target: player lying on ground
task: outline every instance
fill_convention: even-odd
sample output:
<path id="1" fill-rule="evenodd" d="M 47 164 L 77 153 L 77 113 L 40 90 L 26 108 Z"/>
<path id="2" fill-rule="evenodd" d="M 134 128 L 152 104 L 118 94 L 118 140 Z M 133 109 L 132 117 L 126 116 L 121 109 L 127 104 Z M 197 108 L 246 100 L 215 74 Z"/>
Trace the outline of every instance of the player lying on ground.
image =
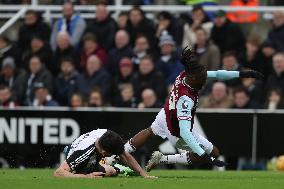
<path id="1" fill-rule="evenodd" d="M 67 152 L 67 159 L 54 171 L 54 176 L 59 177 L 71 177 L 94 178 L 106 176 L 115 176 L 121 171 L 119 167 L 102 164 L 99 163 L 102 157 L 114 155 L 118 155 L 125 163 L 144 178 L 156 178 L 151 176 L 150 176 L 144 171 L 133 157 L 129 153 L 124 151 L 124 144 L 122 138 L 116 133 L 112 131 L 104 129 L 98 129 L 82 135 L 78 138 L 68 147 Z"/>
<path id="2" fill-rule="evenodd" d="M 213 71 L 206 71 L 205 67 L 197 63 L 196 55 L 190 49 L 184 48 L 181 58 L 182 63 L 185 67 L 185 71 L 181 72 L 179 76 L 176 79 L 169 98 L 158 114 L 155 120 L 150 127 L 141 131 L 137 134 L 125 144 L 125 150 L 131 153 L 146 143 L 152 136 L 157 135 L 164 139 L 166 138 L 174 145 L 178 148 L 186 150 L 186 153 L 164 156 L 159 153 L 154 154 L 147 167 L 146 167 L 148 171 L 153 168 L 156 164 L 161 162 L 166 163 L 180 163 L 184 164 L 193 163 L 209 163 L 221 167 L 226 165 L 226 163 L 215 159 L 219 155 L 219 151 L 213 144 L 203 137 L 193 129 L 194 119 L 196 109 L 198 101 L 199 91 L 206 82 L 207 79 L 216 80 L 227 80 L 235 78 L 242 78 L 246 77 L 259 78 L 263 77 L 261 73 L 252 70 L 240 71 L 227 71 L 223 70 Z"/>

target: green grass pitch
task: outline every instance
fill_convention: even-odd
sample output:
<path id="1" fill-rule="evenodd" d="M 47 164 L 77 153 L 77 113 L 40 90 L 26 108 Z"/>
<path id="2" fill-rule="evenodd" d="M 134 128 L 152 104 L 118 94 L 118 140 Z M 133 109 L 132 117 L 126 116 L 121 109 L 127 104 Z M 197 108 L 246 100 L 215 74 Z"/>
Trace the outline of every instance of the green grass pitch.
<path id="1" fill-rule="evenodd" d="M 8 169 L 0 169 L 0 188 L 3 189 L 76 189 L 143 189 L 185 189 L 236 189 L 234 188 L 243 189 L 284 189 L 284 172 L 264 171 L 260 172 L 250 171 L 226 171 L 222 172 L 212 171 L 198 171 L 176 170 L 160 170 L 151 172 L 151 174 L 160 177 L 157 179 L 145 179 L 138 177 L 127 177 L 121 176 L 113 178 L 91 179 L 71 179 L 63 178 L 65 179 L 54 178 L 52 175 L 52 170 L 48 169 L 30 169 L 26 170 Z"/>

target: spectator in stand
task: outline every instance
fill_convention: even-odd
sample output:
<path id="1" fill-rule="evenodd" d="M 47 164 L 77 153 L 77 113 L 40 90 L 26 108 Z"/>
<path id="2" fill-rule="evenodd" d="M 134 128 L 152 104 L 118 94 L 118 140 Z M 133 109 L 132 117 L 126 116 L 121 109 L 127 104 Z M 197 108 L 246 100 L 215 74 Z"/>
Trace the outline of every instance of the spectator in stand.
<path id="1" fill-rule="evenodd" d="M 49 42 L 51 30 L 48 24 L 44 23 L 40 13 L 33 10 L 28 10 L 25 15 L 24 20 L 24 24 L 20 27 L 18 35 L 18 43 L 22 50 L 23 49 L 27 49 L 31 43 L 32 37 L 36 35 L 41 37 L 40 38 L 45 42 Z"/>
<path id="2" fill-rule="evenodd" d="M 38 107 L 45 107 L 58 106 L 58 103 L 54 100 L 53 100 L 51 95 L 50 95 L 48 90 L 44 83 L 38 82 L 36 83 L 34 83 L 35 97 L 31 105 L 31 106 Z"/>
<path id="3" fill-rule="evenodd" d="M 70 2 L 65 2 L 63 5 L 63 17 L 58 19 L 53 25 L 53 28 L 50 40 L 51 47 L 54 52 L 56 49 L 57 39 L 58 33 L 62 32 L 66 32 L 69 35 L 70 39 L 70 44 L 76 48 L 78 48 L 79 43 L 84 32 L 86 27 L 86 23 L 83 18 L 80 17 L 80 15 L 75 13 L 73 4 Z"/>
<path id="4" fill-rule="evenodd" d="M 14 60 L 15 59 L 11 57 L 6 57 L 3 61 L 2 63 L 2 67 L 0 75 L 0 85 L 4 85 L 9 86 L 12 90 L 14 87 L 15 81 L 16 81 L 20 74 L 20 73 L 16 71 L 16 65 Z"/>
<path id="5" fill-rule="evenodd" d="M 134 95 L 134 89 L 132 84 L 128 83 L 123 85 L 120 91 L 120 95 L 118 96 L 117 97 L 114 102 L 114 106 L 119 107 L 137 108 L 137 104 L 136 99 Z"/>
<path id="6" fill-rule="evenodd" d="M 96 87 L 100 88 L 103 95 L 105 99 L 108 99 L 110 95 L 111 83 L 111 77 L 107 71 L 103 68 L 100 60 L 96 55 L 92 55 L 87 59 L 86 71 L 81 74 L 78 76 L 77 85 L 77 89 L 82 95 L 84 99 L 88 99 L 91 90 Z"/>
<path id="7" fill-rule="evenodd" d="M 267 66 L 267 70 L 266 68 L 263 73 L 264 75 L 264 81 L 266 81 L 269 74 L 273 72 L 272 63 L 272 59 L 273 55 L 277 52 L 277 47 L 270 41 L 266 41 L 262 44 L 261 49 L 261 53 L 262 57 L 260 61 L 262 62 L 260 63 Z"/>
<path id="8" fill-rule="evenodd" d="M 264 108 L 267 109 L 271 110 L 280 109 L 284 109 L 283 93 L 282 93 L 280 89 L 271 89 L 273 90 L 269 91 L 266 101 L 264 105 Z"/>
<path id="9" fill-rule="evenodd" d="M 116 32 L 115 37 L 115 48 L 112 49 L 108 54 L 106 65 L 107 70 L 113 75 L 114 75 L 118 74 L 119 68 L 119 64 L 120 60 L 124 57 L 133 57 L 133 51 L 130 45 L 129 44 L 129 34 L 124 30 L 120 30 Z"/>
<path id="10" fill-rule="evenodd" d="M 284 49 L 284 12 L 282 11 L 275 11 L 273 14 L 273 26 L 269 32 L 268 35 L 267 39 L 271 41 L 272 43 L 276 44 L 279 48 L 279 50 L 283 51 Z"/>
<path id="11" fill-rule="evenodd" d="M 128 18 L 128 12 L 120 12 L 120 15 L 119 13 L 116 23 L 117 21 L 117 26 L 119 30 L 126 30 Z"/>
<path id="12" fill-rule="evenodd" d="M 71 44 L 70 38 L 67 32 L 59 32 L 57 38 L 57 46 L 56 50 L 54 54 L 54 58 L 52 67 L 52 71 L 56 76 L 60 69 L 60 63 L 63 58 L 67 57 L 71 57 L 73 60 L 76 68 L 78 68 L 79 57 L 78 54 L 74 48 Z"/>
<path id="13" fill-rule="evenodd" d="M 76 88 L 76 84 L 78 76 L 79 75 L 74 65 L 73 59 L 69 57 L 67 57 L 61 60 L 61 71 L 57 77 L 55 83 L 55 97 L 61 106 L 67 106 L 71 105 L 69 104 L 71 97 L 71 96 L 74 92 Z"/>
<path id="14" fill-rule="evenodd" d="M 134 52 L 134 56 L 133 54 L 132 60 L 135 66 L 135 70 L 137 70 L 140 62 L 143 57 L 147 55 L 153 55 L 150 49 L 150 45 L 148 40 L 146 36 L 142 35 L 138 35 L 135 41 L 135 45 L 133 50 Z"/>
<path id="15" fill-rule="evenodd" d="M 211 94 L 210 94 L 203 99 L 200 104 L 200 107 L 203 108 L 228 108 L 232 107 L 233 103 L 233 98 L 232 98 L 228 89 L 225 83 L 221 82 L 217 82 L 213 84 Z"/>
<path id="16" fill-rule="evenodd" d="M 93 34 L 89 33 L 88 33 L 84 35 L 83 40 L 83 44 L 84 48 L 82 54 L 81 52 L 80 68 L 83 70 L 87 69 L 86 68 L 86 62 L 89 56 L 94 55 L 95 55 L 99 58 L 103 65 L 105 63 L 106 59 L 106 50 L 99 46 L 99 45 L 96 38 Z"/>
<path id="17" fill-rule="evenodd" d="M 215 13 L 214 24 L 214 25 L 211 32 L 211 38 L 215 44 L 220 48 L 221 54 L 228 51 L 232 51 L 237 52 L 237 57 L 242 57 L 244 53 L 245 45 L 245 37 L 243 32 L 239 26 L 234 23 L 233 23 L 226 19 L 226 14 L 224 11 L 220 10 Z"/>
<path id="18" fill-rule="evenodd" d="M 52 58 L 53 54 L 49 45 L 49 44 L 44 41 L 39 35 L 36 35 L 32 37 L 31 42 L 29 47 L 23 51 L 22 58 L 26 68 L 28 67 L 29 61 L 32 56 L 36 55 L 40 57 L 42 61 L 46 66 L 47 68 L 51 69 L 52 67 Z"/>
<path id="19" fill-rule="evenodd" d="M 0 85 L 0 107 L 14 108 L 14 107 L 18 105 L 12 100 L 12 93 L 10 87 L 9 87 L 5 85 Z"/>
<path id="20" fill-rule="evenodd" d="M 236 55 L 234 52 L 225 52 L 222 58 L 222 68 L 223 70 L 234 71 L 240 71 L 241 68 L 239 63 L 238 62 Z M 229 87 L 235 87 L 242 84 L 239 78 L 235 78 L 235 79 L 225 81 L 226 85 Z"/>
<path id="21" fill-rule="evenodd" d="M 20 102 L 25 105 L 32 105 L 33 99 L 34 101 L 35 93 L 34 95 L 35 89 L 34 84 L 40 82 L 40 83 L 44 83 L 45 86 L 52 95 L 53 91 L 53 79 L 51 73 L 47 70 L 42 62 L 38 56 L 34 56 L 30 58 L 29 67 L 29 71 L 16 79 L 13 94 L 14 93 L 16 97 L 16 101 Z"/>
<path id="22" fill-rule="evenodd" d="M 159 46 L 161 50 L 159 59 L 157 60 L 156 65 L 156 69 L 162 72 L 165 78 L 166 84 L 167 85 L 174 83 L 174 82 L 176 78 L 184 68 L 184 66 L 180 63 L 177 51 L 176 52 L 176 47 L 175 42 L 172 37 L 172 36 L 167 33 L 167 31 L 164 31 L 160 38 Z"/>
<path id="23" fill-rule="evenodd" d="M 100 89 L 98 88 L 94 88 L 96 89 L 91 90 L 89 97 L 88 107 L 104 107 L 105 105 L 103 97 Z"/>
<path id="24" fill-rule="evenodd" d="M 262 81 L 258 80 L 257 80 L 254 78 L 243 78 L 241 79 L 242 85 L 247 91 L 250 97 L 250 99 L 252 99 L 258 104 L 263 104 L 264 100 L 263 85 Z"/>
<path id="25" fill-rule="evenodd" d="M 127 57 L 125 57 L 121 59 L 119 66 L 119 74 L 114 76 L 113 78 L 112 91 L 112 95 L 113 99 L 111 100 L 114 100 L 118 98 L 118 96 L 120 96 L 121 91 L 124 85 L 129 83 L 132 81 L 133 75 L 133 64 L 129 58 Z"/>
<path id="26" fill-rule="evenodd" d="M 193 7 L 192 14 L 192 22 L 188 23 L 187 22 L 184 26 L 183 40 L 182 45 L 183 48 L 189 45 L 192 45 L 196 43 L 196 32 L 195 34 L 196 29 L 201 27 L 202 28 L 206 31 L 206 33 L 210 34 L 213 26 L 213 24 L 210 20 L 203 8 L 199 5 L 197 5 Z"/>
<path id="27" fill-rule="evenodd" d="M 148 56 L 147 56 L 143 58 L 142 59 L 139 65 L 139 70 L 138 72 L 134 74 L 132 82 L 134 87 L 135 95 L 138 99 L 140 98 L 141 94 L 144 89 L 149 88 L 154 90 L 158 97 L 158 99 L 164 99 L 166 90 L 165 87 L 165 81 L 163 76 L 161 72 L 156 71 L 154 65 L 152 58 Z"/>
<path id="28" fill-rule="evenodd" d="M 73 93 L 70 100 L 70 106 L 73 108 L 83 107 L 85 106 L 84 103 L 82 95 L 79 93 Z"/>
<path id="29" fill-rule="evenodd" d="M 268 77 L 266 84 L 266 90 L 269 91 L 273 89 L 277 88 L 281 89 L 281 92 L 284 93 L 284 53 L 282 52 L 277 52 L 273 57 L 273 71 Z"/>
<path id="30" fill-rule="evenodd" d="M 149 88 L 147 88 L 143 90 L 141 94 L 142 102 L 138 104 L 138 108 L 142 109 L 145 108 L 161 108 L 163 105 L 158 99 L 156 94 L 154 90 Z"/>
<path id="31" fill-rule="evenodd" d="M 154 27 L 154 23 L 150 20 L 146 18 L 144 12 L 138 6 L 134 6 L 129 12 L 129 19 L 127 25 L 127 30 L 130 36 L 130 42 L 132 46 L 134 46 L 135 38 L 136 40 L 137 36 L 142 34 L 146 36 L 147 37 L 150 44 L 151 49 L 155 49 L 156 45 L 155 31 Z"/>
<path id="32" fill-rule="evenodd" d="M 7 57 L 11 57 L 14 58 L 15 62 L 17 68 L 20 68 L 21 54 L 19 50 L 13 45 L 7 37 L 1 36 L 0 37 L 0 68 L 1 68 L 3 60 Z"/>
<path id="33" fill-rule="evenodd" d="M 196 40 L 196 44 L 194 46 L 195 51 L 199 60 L 198 59 L 199 64 L 203 65 L 208 70 L 217 70 L 220 68 L 221 58 L 220 51 L 218 47 L 212 42 L 209 39 L 208 35 L 204 29 L 200 27 L 195 29 Z"/>
<path id="34" fill-rule="evenodd" d="M 258 109 L 260 106 L 254 101 L 250 98 L 249 93 L 244 87 L 238 87 L 240 88 L 236 88 L 233 93 L 234 100 L 234 104 L 232 108 L 243 109 Z"/>
<path id="35" fill-rule="evenodd" d="M 182 25 L 178 21 L 172 14 L 166 11 L 163 11 L 159 13 L 157 17 L 158 22 L 156 30 L 156 38 L 159 39 L 164 31 L 167 31 L 173 38 L 176 43 L 177 46 L 180 47 L 182 43 L 183 29 Z"/>
<path id="36" fill-rule="evenodd" d="M 114 39 L 116 30 L 117 29 L 117 25 L 115 21 L 110 15 L 107 9 L 107 7 L 104 3 L 100 3 L 96 5 L 96 16 L 93 22 L 89 23 L 87 28 L 85 32 L 86 33 L 90 33 L 94 34 L 97 40 L 98 44 L 102 47 L 107 51 L 109 51 L 113 46 Z"/>

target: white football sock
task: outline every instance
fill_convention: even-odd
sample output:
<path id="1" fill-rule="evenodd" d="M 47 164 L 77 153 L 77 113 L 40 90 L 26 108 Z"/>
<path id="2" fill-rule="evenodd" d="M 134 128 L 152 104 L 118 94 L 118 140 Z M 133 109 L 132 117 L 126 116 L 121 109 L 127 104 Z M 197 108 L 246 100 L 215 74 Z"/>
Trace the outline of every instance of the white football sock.
<path id="1" fill-rule="evenodd" d="M 180 153 L 182 154 L 167 155 L 163 155 L 160 161 L 160 163 L 169 164 L 177 164 L 175 163 L 182 164 L 191 164 L 190 158 L 188 157 L 187 153 Z"/>
<path id="2" fill-rule="evenodd" d="M 135 146 L 132 145 L 131 138 L 124 146 L 124 148 L 126 152 L 131 153 L 135 152 L 136 150 Z"/>

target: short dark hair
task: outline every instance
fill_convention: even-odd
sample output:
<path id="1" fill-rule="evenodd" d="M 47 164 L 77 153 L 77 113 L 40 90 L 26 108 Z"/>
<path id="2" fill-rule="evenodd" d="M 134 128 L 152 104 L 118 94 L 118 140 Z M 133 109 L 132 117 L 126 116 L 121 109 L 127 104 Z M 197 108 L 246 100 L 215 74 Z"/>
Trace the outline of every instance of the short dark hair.
<path id="1" fill-rule="evenodd" d="M 10 90 L 10 87 L 6 85 L 1 84 L 0 86 L 0 90 L 5 90 L 6 89 Z"/>
<path id="2" fill-rule="evenodd" d="M 91 33 L 86 33 L 83 37 L 83 42 L 89 41 L 93 41 L 93 42 L 97 43 L 97 40 L 95 35 Z"/>
<path id="3" fill-rule="evenodd" d="M 242 86 L 238 86 L 240 87 L 235 88 L 233 92 L 234 97 L 237 93 L 243 93 L 247 96 L 250 97 L 248 90 L 244 87 Z"/>
<path id="4" fill-rule="evenodd" d="M 122 138 L 116 133 L 110 130 L 109 130 L 101 136 L 98 142 L 102 149 L 109 153 L 110 153 L 114 155 L 119 155 L 123 153 L 124 151 L 124 143 Z"/>
<path id="5" fill-rule="evenodd" d="M 75 62 L 74 64 L 74 59 L 70 56 L 66 56 L 60 59 L 60 63 L 61 65 L 66 62 L 68 62 L 74 66 Z"/>
<path id="6" fill-rule="evenodd" d="M 236 52 L 234 51 L 227 51 L 223 54 L 222 59 L 230 57 L 234 57 L 237 58 Z"/>

